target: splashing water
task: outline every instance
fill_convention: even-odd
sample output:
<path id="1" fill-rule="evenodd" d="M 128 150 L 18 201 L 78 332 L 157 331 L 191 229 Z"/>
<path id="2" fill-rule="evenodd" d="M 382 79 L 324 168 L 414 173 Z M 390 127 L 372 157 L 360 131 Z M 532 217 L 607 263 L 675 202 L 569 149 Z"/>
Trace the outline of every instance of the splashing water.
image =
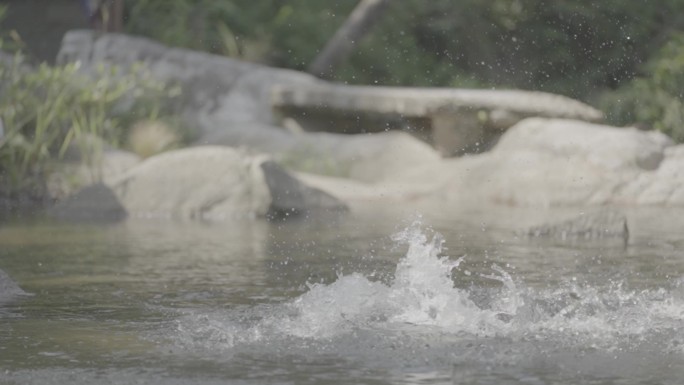
<path id="1" fill-rule="evenodd" d="M 474 300 L 474 291 L 455 287 L 452 274 L 464 262 L 463 258 L 453 260 L 441 255 L 444 241 L 439 234 L 429 237 L 418 222 L 392 237 L 394 242 L 409 247 L 404 257 L 398 262 L 393 279 L 389 284 L 373 281 L 359 273 L 341 276 L 331 284 L 311 284 L 307 292 L 287 303 L 248 310 L 245 317 L 236 317 L 234 313 L 192 314 L 177 321 L 181 345 L 228 350 L 238 345 L 262 344 L 295 339 L 310 341 L 340 341 L 350 336 L 359 344 L 365 339 L 395 333 L 422 338 L 427 334 L 468 338 L 506 338 L 521 341 L 551 341 L 555 344 L 611 349 L 665 338 L 673 340 L 665 346 L 669 352 L 684 354 L 681 342 L 684 338 L 684 299 L 679 290 L 656 289 L 636 292 L 624 289 L 621 283 L 611 283 L 605 287 L 582 285 L 573 281 L 559 287 L 545 289 L 521 287 L 505 269 L 497 265 L 491 265 L 491 273 L 482 275 L 481 280 L 499 284 L 487 286 L 485 299 Z"/>

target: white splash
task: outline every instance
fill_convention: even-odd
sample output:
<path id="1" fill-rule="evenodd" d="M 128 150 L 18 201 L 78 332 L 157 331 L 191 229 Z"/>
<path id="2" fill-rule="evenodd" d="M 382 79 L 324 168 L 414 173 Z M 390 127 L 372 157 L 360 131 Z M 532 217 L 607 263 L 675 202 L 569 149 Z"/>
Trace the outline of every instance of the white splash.
<path id="1" fill-rule="evenodd" d="M 452 333 L 464 332 L 481 335 L 494 333 L 508 325 L 497 317 L 500 313 L 515 314 L 518 302 L 502 301 L 500 306 L 483 310 L 473 302 L 466 291 L 454 287 L 451 272 L 461 264 L 462 258 L 455 261 L 441 255 L 443 238 L 438 233 L 430 239 L 422 230 L 420 223 L 415 223 L 392 239 L 400 244 L 408 245 L 408 251 L 397 265 L 393 282 L 389 285 L 371 281 L 359 274 L 340 277 L 337 281 L 329 285 L 316 284 L 311 286 L 309 291 L 290 304 L 295 315 L 284 322 L 280 320 L 280 330 L 285 333 L 300 337 L 326 338 L 361 327 L 371 328 L 388 327 L 393 324 L 404 324 L 436 327 Z M 507 291 L 516 291 L 510 275 L 499 269 L 500 276 L 490 277 L 505 283 Z M 514 292 L 506 295 L 515 298 Z"/>
<path id="2" fill-rule="evenodd" d="M 586 346 L 611 349 L 622 343 L 636 343 L 674 335 L 678 340 L 684 340 L 684 294 L 684 282 L 671 290 L 662 289 L 637 291 L 626 290 L 620 282 L 600 286 L 582 285 L 572 281 L 559 287 L 546 289 L 521 287 L 505 269 L 497 265 L 491 265 L 491 273 L 480 278 L 501 282 L 500 286 L 485 289 L 485 300 L 474 300 L 472 291 L 455 287 L 452 274 L 463 263 L 463 258 L 454 260 L 442 255 L 443 238 L 438 234 L 429 237 L 418 222 L 393 237 L 394 242 L 409 248 L 397 265 L 393 280 L 388 284 L 371 280 L 359 273 L 341 276 L 331 284 L 311 284 L 307 292 L 287 303 L 249 311 L 251 321 L 245 322 L 230 312 L 217 311 L 210 314 L 193 314 L 179 320 L 177 330 L 182 345 L 226 351 L 239 344 L 257 344 L 276 340 L 299 339 L 322 341 L 361 334 L 373 336 L 400 330 L 416 337 L 427 331 L 452 336 L 504 337 L 524 341 L 554 341 L 563 345 Z M 684 353 L 684 343 L 675 342 L 669 350 Z"/>

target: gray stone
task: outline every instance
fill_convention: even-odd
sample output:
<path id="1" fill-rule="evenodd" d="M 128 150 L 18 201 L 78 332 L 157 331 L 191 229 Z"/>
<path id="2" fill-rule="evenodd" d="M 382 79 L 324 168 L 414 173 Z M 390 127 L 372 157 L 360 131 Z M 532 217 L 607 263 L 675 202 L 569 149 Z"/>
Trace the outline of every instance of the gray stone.
<path id="1" fill-rule="evenodd" d="M 399 202 L 411 202 L 411 206 L 426 211 L 446 212 L 479 207 L 579 207 L 591 205 L 632 204 L 681 204 L 684 199 L 684 179 L 680 170 L 684 169 L 684 152 L 667 137 L 657 132 L 647 132 L 570 120 L 530 118 L 509 129 L 493 149 L 485 153 L 435 161 L 423 160 L 404 170 L 362 184 L 346 182 L 341 179 L 303 177 L 310 183 L 332 194 L 353 206 L 370 202 L 395 204 Z"/>
<path id="2" fill-rule="evenodd" d="M 434 193 L 447 201 L 487 204 L 495 203 L 511 206 L 534 206 L 539 207 L 572 206 L 615 203 L 620 190 L 631 181 L 659 166 L 667 148 L 673 144 L 664 134 L 600 125 L 572 120 L 530 118 L 509 129 L 490 152 L 452 161 L 450 169 L 439 171 L 447 173 L 443 190 Z"/>
<path id="3" fill-rule="evenodd" d="M 664 158 L 657 169 L 639 174 L 638 176 L 624 183 L 616 193 L 614 199 L 615 203 L 625 204 L 651 206 L 655 205 L 684 206 L 684 145 L 678 145 L 667 148 L 664 153 Z"/>
<path id="4" fill-rule="evenodd" d="M 418 165 L 422 166 L 435 165 L 439 163 L 441 159 L 440 155 L 430 146 L 407 133 L 398 131 L 393 131 L 367 135 L 348 135 L 328 133 L 317 133 L 305 134 L 289 152 L 285 155 L 289 157 L 285 164 L 295 169 L 322 174 L 345 177 L 360 181 L 373 183 L 392 178 L 398 178 Z"/>
<path id="5" fill-rule="evenodd" d="M 655 131 L 641 131 L 634 128 L 620 128 L 574 120 L 530 118 L 523 121 L 503 135 L 493 150 L 494 153 L 508 153 L 524 150 L 546 153 L 559 158 L 581 158 L 589 163 L 606 170 L 655 170 L 664 158 L 665 149 L 674 144 L 672 140 L 662 133 Z"/>
<path id="6" fill-rule="evenodd" d="M 271 194 L 271 204 L 266 216 L 270 218 L 285 218 L 290 216 L 305 215 L 313 210 L 319 212 L 339 212 L 348 210 L 347 206 L 335 198 L 328 194 L 319 190 L 307 186 L 303 184 L 288 173 L 281 167 L 273 161 L 266 161 L 261 164 L 265 180 Z"/>
<path id="7" fill-rule="evenodd" d="M 488 148 L 504 130 L 525 118 L 534 116 L 598 121 L 602 119 L 601 112 L 585 104 L 562 96 L 539 92 L 512 90 L 477 90 L 457 89 L 354 86 L 317 82 L 312 84 L 279 85 L 273 89 L 272 102 L 282 125 L 297 127 L 310 131 L 340 131 L 348 134 L 380 131 L 399 128 L 413 132 L 432 143 L 442 154 L 447 156 L 465 153 L 479 152 Z"/>
<path id="8" fill-rule="evenodd" d="M 508 111 L 512 114 L 518 114 L 522 117 L 529 116 L 551 117 L 597 121 L 602 119 L 601 112 L 585 104 L 562 96 L 539 92 L 511 90 L 485 90 L 438 88 L 383 87 L 369 86 L 353 86 L 321 82 L 310 84 L 302 84 L 295 86 L 280 85 L 273 90 L 272 102 L 275 107 L 296 107 L 304 109 L 333 109 L 350 111 L 400 115 L 406 117 L 427 117 L 438 109 L 446 110 L 463 107 L 486 111 L 495 115 L 494 121 L 501 121 L 504 126 L 521 119 L 509 115 L 508 120 L 496 117 L 501 115 L 503 111 Z"/>
<path id="9" fill-rule="evenodd" d="M 202 146 L 166 152 L 149 158 L 124 174 L 110 185 L 129 215 L 135 217 L 206 219 L 211 220 L 220 220 L 240 217 L 263 216 L 268 212 L 270 201 L 269 191 L 265 184 L 260 166 L 263 160 L 226 147 Z"/>
<path id="10" fill-rule="evenodd" d="M 527 236 L 564 240 L 595 240 L 615 238 L 624 240 L 626 243 L 629 238 L 629 232 L 627 218 L 621 213 L 615 211 L 603 210 L 592 213 L 587 213 L 563 221 L 540 225 L 533 227 L 526 232 Z"/>
<path id="11" fill-rule="evenodd" d="M 126 68 L 137 63 L 144 63 L 153 75 L 160 80 L 179 84 L 183 90 L 182 113 L 192 127 L 196 127 L 202 136 L 212 137 L 225 128 L 236 123 L 246 123 L 272 124 L 274 120 L 271 112 L 270 91 L 273 83 L 292 84 L 316 82 L 315 77 L 299 72 L 269 67 L 237 60 L 226 57 L 177 48 L 171 48 L 148 39 L 120 34 L 99 34 L 92 31 L 79 30 L 68 32 L 64 37 L 58 57 L 59 63 L 78 62 L 84 71 L 93 71 L 99 64 L 114 64 Z M 208 143 L 207 137 L 202 137 L 201 142 Z"/>
<path id="12" fill-rule="evenodd" d="M 91 31 L 71 31 L 65 35 L 58 59 L 61 63 L 78 61 L 84 71 L 93 70 L 100 64 L 113 64 L 125 67 L 140 62 L 145 63 L 155 77 L 182 85 L 184 100 L 181 113 L 199 131 L 201 144 L 222 144 L 229 142 L 239 145 L 266 144 L 266 135 L 272 137 L 268 149 L 275 147 L 272 143 L 283 139 L 285 146 L 301 141 L 308 146 L 312 137 L 277 134 L 264 127 L 284 126 L 294 132 L 304 130 L 345 133 L 380 132 L 391 129 L 405 130 L 430 143 L 434 143 L 444 155 L 485 150 L 494 142 L 500 131 L 529 116 L 561 117 L 593 121 L 602 119 L 600 112 L 584 104 L 565 97 L 538 92 L 351 86 L 328 83 L 301 72 L 274 68 L 209 54 L 168 47 L 147 39 L 119 34 L 97 34 Z M 258 132 L 245 132 L 252 127 Z"/>
<path id="13" fill-rule="evenodd" d="M 257 123 L 236 123 L 229 128 L 213 135 L 208 139 L 209 143 L 245 148 L 252 151 L 269 154 L 289 169 L 323 175 L 350 178 L 361 181 L 373 182 L 397 176 L 419 166 L 436 164 L 442 158 L 433 148 L 422 141 L 407 133 L 398 131 L 384 132 L 368 135 L 348 135 L 332 133 L 303 133 L 293 134 L 280 128 Z"/>
<path id="14" fill-rule="evenodd" d="M 129 169 L 141 162 L 140 157 L 130 152 L 110 148 L 106 148 L 97 161 L 90 162 L 82 157 L 79 152 L 75 150 L 58 164 L 55 170 L 48 176 L 47 183 L 48 193 L 51 199 L 61 201 L 82 188 L 93 184 L 102 183 L 108 183 L 117 178 Z"/>
<path id="15" fill-rule="evenodd" d="M 48 209 L 48 215 L 58 219 L 73 221 L 117 221 L 126 218 L 126 211 L 110 187 L 102 183 L 95 183 L 77 191 L 77 192 L 60 201 L 55 205 Z"/>
<path id="16" fill-rule="evenodd" d="M 3 270 L 0 270 L 0 304 L 10 301 L 22 296 L 28 295 L 25 291 L 20 288 Z"/>
<path id="17" fill-rule="evenodd" d="M 125 217 L 197 219 L 217 221 L 249 217 L 272 217 L 284 213 L 295 215 L 344 210 L 346 206 L 330 195 L 305 186 L 264 156 L 250 156 L 243 151 L 217 146 L 199 146 L 163 153 L 149 158 L 109 183 L 87 187 L 59 204 L 52 210 L 56 216 L 70 218 L 110 218 L 119 219 Z"/>

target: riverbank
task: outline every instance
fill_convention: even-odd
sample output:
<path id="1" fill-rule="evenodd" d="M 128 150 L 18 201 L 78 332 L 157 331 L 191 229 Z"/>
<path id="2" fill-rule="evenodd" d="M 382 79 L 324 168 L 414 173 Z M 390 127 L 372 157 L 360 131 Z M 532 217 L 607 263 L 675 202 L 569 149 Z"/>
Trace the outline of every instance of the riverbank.
<path id="1" fill-rule="evenodd" d="M 523 116 L 501 114 L 514 99 L 498 97 L 496 89 L 477 96 L 473 114 L 465 116 L 469 126 L 473 117 L 486 117 L 485 126 L 498 118 L 495 132 L 490 130 L 488 146 L 454 157 L 445 157 L 438 138 L 401 124 L 388 131 L 362 126 L 359 134 L 338 134 L 334 115 L 329 117 L 328 130 L 324 124 L 315 132 L 297 130 L 273 107 L 272 91 L 283 84 L 294 89 L 326 84 L 309 75 L 166 46 L 149 40 L 123 35 L 97 35 L 85 30 L 67 33 L 59 57 L 61 64 L 76 63 L 81 72 L 90 73 L 103 64 L 125 68 L 143 62 L 154 81 L 177 84 L 181 90 L 178 114 L 188 121 L 197 139 L 188 149 L 174 150 L 117 168 L 117 174 L 101 181 L 105 183 L 80 191 L 56 204 L 59 212 L 68 213 L 74 202 L 88 202 L 86 216 L 97 216 L 98 207 L 118 212 L 117 217 L 230 218 L 231 214 L 212 215 L 213 209 L 236 196 L 229 191 L 245 191 L 247 201 L 235 200 L 232 207 L 246 216 L 267 217 L 269 203 L 252 205 L 262 191 L 270 191 L 270 201 L 286 202 L 280 211 L 314 212 L 321 202 L 319 198 L 293 203 L 292 197 L 275 198 L 273 191 L 317 191 L 338 203 L 331 206 L 362 210 L 370 205 L 400 206 L 425 211 L 459 212 L 470 207 L 524 207 L 544 210 L 561 207 L 587 208 L 652 206 L 656 207 L 684 207 L 684 177 L 678 171 L 684 160 L 684 149 L 659 132 L 617 127 L 573 119 L 554 118 L 552 110 L 544 112 L 544 118 L 534 116 L 534 109 L 525 107 L 525 93 L 515 99 L 517 111 L 529 111 Z M 244 167 L 212 167 L 218 151 L 229 155 L 230 161 L 258 171 L 256 179 L 241 177 Z M 376 103 L 388 103 L 391 92 L 382 98 L 358 105 L 371 111 Z M 277 165 L 279 178 L 263 173 L 265 163 Z M 206 187 L 223 180 L 232 182 L 207 195 Z M 561 101 L 547 108 L 578 107 L 575 101 Z M 341 86 L 325 92 L 338 92 L 352 93 L 358 90 Z M 456 127 L 455 135 L 462 132 L 457 114 L 451 118 Z M 132 179 L 148 188 L 129 189 Z M 459 96 L 459 103 L 469 103 L 469 96 Z M 187 153 L 192 153 L 192 163 L 182 160 Z M 189 182 L 202 173 L 204 182 Z M 187 166 L 186 175 L 176 164 Z M 528 101 L 540 100 L 536 94 Z"/>

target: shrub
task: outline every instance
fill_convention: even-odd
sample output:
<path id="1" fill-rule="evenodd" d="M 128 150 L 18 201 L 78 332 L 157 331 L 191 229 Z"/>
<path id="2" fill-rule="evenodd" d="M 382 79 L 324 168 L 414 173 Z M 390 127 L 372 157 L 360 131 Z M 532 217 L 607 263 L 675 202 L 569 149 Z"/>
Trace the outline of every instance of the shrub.
<path id="1" fill-rule="evenodd" d="M 4 128 L 0 140 L 0 196 L 15 196 L 19 194 L 30 193 L 39 196 L 43 193 L 45 178 L 54 168 L 56 160 L 61 159 L 69 148 L 76 147 L 84 161 L 91 164 L 98 161 L 104 144 L 118 146 L 126 135 L 126 130 L 135 120 L 156 119 L 164 110 L 164 101 L 173 96 L 173 91 L 166 86 L 153 80 L 145 70 L 138 66 L 125 74 L 115 67 L 100 67 L 95 74 L 87 75 L 79 72 L 78 64 L 52 67 L 42 63 L 37 69 L 27 66 L 19 53 L 13 63 L 0 63 L 0 114 Z"/>
<path id="2" fill-rule="evenodd" d="M 607 93 L 602 99 L 601 103 L 611 123 L 620 125 L 633 124 L 659 130 L 667 134 L 678 142 L 684 142 L 684 34 L 680 34 L 671 39 L 645 67 L 645 75 L 637 78 L 627 85 L 614 92 Z"/>

